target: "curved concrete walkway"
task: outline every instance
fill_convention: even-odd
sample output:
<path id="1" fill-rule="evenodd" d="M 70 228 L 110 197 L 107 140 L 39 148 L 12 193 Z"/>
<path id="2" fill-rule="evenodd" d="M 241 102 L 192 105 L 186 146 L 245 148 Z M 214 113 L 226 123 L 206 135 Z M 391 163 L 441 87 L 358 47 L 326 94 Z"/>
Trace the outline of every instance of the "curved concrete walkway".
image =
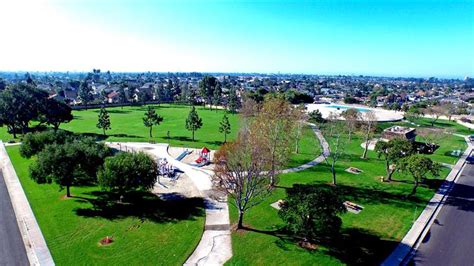
<path id="1" fill-rule="evenodd" d="M 299 166 L 292 168 L 285 169 L 280 171 L 280 173 L 284 173 L 282 174 L 296 172 L 304 170 L 314 166 L 324 161 L 324 157 L 323 154 L 330 154 L 329 145 L 315 124 L 308 123 L 308 124 L 313 131 L 317 137 L 320 143 L 320 144 L 323 148 L 322 154 L 316 158 L 309 162 Z"/>
<path id="2" fill-rule="evenodd" d="M 186 173 L 198 189 L 205 202 L 206 220 L 203 234 L 197 247 L 187 260 L 184 265 L 222 265 L 232 257 L 232 250 L 229 212 L 227 202 L 227 198 L 220 196 L 218 192 L 213 189 L 212 183 L 212 179 L 213 172 L 209 170 L 204 170 L 177 160 L 168 153 L 169 144 L 163 144 L 135 143 L 131 142 L 121 143 L 113 142 L 115 143 L 106 143 L 110 146 L 125 151 L 136 151 L 140 150 L 148 153 L 158 158 L 165 158 L 170 164 Z M 321 155 L 313 160 L 300 166 L 283 170 L 279 173 L 288 173 L 301 171 L 314 166 L 324 161 L 324 156 Z M 313 123 L 309 125 L 319 140 L 325 154 L 329 154 L 329 146 L 321 133 Z"/>

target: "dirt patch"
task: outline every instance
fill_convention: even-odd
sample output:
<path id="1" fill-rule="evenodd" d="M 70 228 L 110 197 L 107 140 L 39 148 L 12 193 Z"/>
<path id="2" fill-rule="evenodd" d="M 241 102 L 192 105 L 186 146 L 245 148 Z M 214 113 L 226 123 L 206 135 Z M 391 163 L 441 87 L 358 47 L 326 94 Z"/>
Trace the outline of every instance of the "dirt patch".
<path id="1" fill-rule="evenodd" d="M 69 197 L 66 195 L 62 195 L 60 198 L 60 200 L 66 200 L 74 198 L 74 195 L 72 195 Z"/>
<path id="2" fill-rule="evenodd" d="M 300 246 L 302 248 L 309 250 L 314 250 L 318 249 L 319 246 L 316 244 L 306 241 L 300 241 L 298 242 L 298 246 Z"/>
<path id="3" fill-rule="evenodd" d="M 99 245 L 101 246 L 104 246 L 112 244 L 114 242 L 113 237 L 107 236 L 103 238 L 99 241 Z"/>

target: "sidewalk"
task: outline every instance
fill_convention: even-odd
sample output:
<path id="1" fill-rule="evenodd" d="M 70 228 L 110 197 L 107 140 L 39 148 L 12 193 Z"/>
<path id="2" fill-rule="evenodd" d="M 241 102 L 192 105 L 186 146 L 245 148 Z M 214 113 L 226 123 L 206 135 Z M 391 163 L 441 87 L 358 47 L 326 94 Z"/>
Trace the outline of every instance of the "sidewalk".
<path id="1" fill-rule="evenodd" d="M 323 154 L 328 154 L 330 153 L 329 149 L 329 145 L 322 135 L 320 131 L 318 129 L 315 124 L 308 123 L 308 124 L 311 128 L 317 137 L 320 143 L 323 148 L 322 154 L 313 160 L 309 162 L 299 166 L 293 168 L 285 169 L 279 172 L 284 174 L 289 173 L 301 171 L 317 165 L 318 164 L 324 161 L 324 157 Z"/>
<path id="2" fill-rule="evenodd" d="M 12 164 L 2 141 L 0 141 L 0 165 L 11 200 L 17 221 L 19 229 L 22 235 L 23 240 L 30 265 L 54 265 L 54 262 L 38 224 L 30 206 L 20 182 Z"/>
<path id="3" fill-rule="evenodd" d="M 449 173 L 445 180 L 438 190 L 429 202 L 426 207 L 414 223 L 411 228 L 396 248 L 385 260 L 381 265 L 387 266 L 396 265 L 406 265 L 409 261 L 411 255 L 415 252 L 417 247 L 429 230 L 437 214 L 445 204 L 445 198 L 449 193 L 457 179 L 465 163 L 465 159 L 470 155 L 474 148 L 474 147 L 470 142 L 467 137 L 465 137 L 468 147 Z"/>

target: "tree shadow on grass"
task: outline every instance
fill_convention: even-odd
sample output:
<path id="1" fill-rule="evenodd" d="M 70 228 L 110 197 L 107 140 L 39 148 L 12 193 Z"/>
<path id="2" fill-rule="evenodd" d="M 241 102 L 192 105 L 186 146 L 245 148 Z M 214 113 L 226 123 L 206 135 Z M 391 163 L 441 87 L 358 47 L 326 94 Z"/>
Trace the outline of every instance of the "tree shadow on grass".
<path id="1" fill-rule="evenodd" d="M 203 142 L 209 145 L 218 146 L 222 145 L 223 143 L 223 141 L 205 141 L 207 142 Z"/>
<path id="2" fill-rule="evenodd" d="M 367 230 L 356 228 L 348 228 L 342 230 L 339 236 L 326 240 L 322 241 L 322 245 L 326 247 L 328 251 L 322 251 L 327 254 L 334 257 L 348 265 L 379 265 L 393 250 L 399 243 L 399 241 L 383 239 L 378 236 L 374 233 Z"/>
<path id="3" fill-rule="evenodd" d="M 77 133 L 77 135 L 85 137 L 89 137 L 93 138 L 98 141 L 103 141 L 109 138 L 109 137 L 126 138 L 140 139 L 143 138 L 143 137 L 135 135 L 123 134 L 117 134 L 105 135 L 96 133 L 92 133 L 89 132 L 85 133 Z"/>
<path id="4" fill-rule="evenodd" d="M 356 228 L 348 228 L 342 229 L 340 234 L 320 239 L 314 243 L 321 247 L 315 250 L 309 250 L 299 247 L 298 243 L 302 238 L 293 236 L 293 235 L 281 229 L 273 230 L 261 230 L 245 226 L 244 230 L 251 232 L 273 236 L 277 238 L 274 242 L 276 246 L 284 251 L 290 251 L 296 246 L 302 250 L 311 253 L 322 253 L 333 257 L 348 265 L 379 265 L 393 250 L 399 243 L 399 241 L 382 239 L 374 233 L 367 230 Z"/>
<path id="5" fill-rule="evenodd" d="M 181 220 L 192 220 L 205 215 L 203 198 L 186 198 L 178 194 L 172 195 L 168 195 L 165 201 L 154 194 L 147 192 L 138 192 L 128 193 L 121 204 L 117 199 L 119 198 L 115 193 L 96 191 L 89 193 L 94 198 L 78 198 L 78 201 L 82 202 L 86 200 L 92 204 L 92 208 L 77 208 L 75 211 L 77 215 L 85 217 L 100 217 L 111 220 L 121 219 L 129 217 L 134 217 L 144 220 L 148 220 L 159 223 L 170 222 L 177 222 Z"/>
<path id="6" fill-rule="evenodd" d="M 191 138 L 187 136 L 170 136 L 170 138 L 168 139 L 173 140 L 187 142 L 192 142 L 192 138 Z"/>

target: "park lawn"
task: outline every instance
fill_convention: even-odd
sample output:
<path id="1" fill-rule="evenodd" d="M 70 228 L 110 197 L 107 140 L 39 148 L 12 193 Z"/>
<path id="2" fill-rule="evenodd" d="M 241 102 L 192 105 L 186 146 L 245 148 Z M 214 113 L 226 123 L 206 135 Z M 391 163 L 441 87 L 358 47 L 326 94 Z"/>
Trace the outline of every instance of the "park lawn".
<path id="1" fill-rule="evenodd" d="M 149 201 L 145 201 L 151 206 L 132 206 L 124 205 L 117 209 L 112 209 L 108 212 L 93 208 L 92 202 L 97 199 L 97 194 L 101 190 L 95 186 L 72 187 L 71 192 L 74 197 L 70 199 L 63 199 L 65 191 L 60 191 L 58 186 L 54 184 L 37 184 L 29 178 L 28 168 L 33 159 L 25 159 L 19 156 L 19 146 L 12 146 L 7 149 L 13 164 L 56 264 L 61 265 L 150 265 L 182 265 L 197 245 L 201 237 L 204 225 L 205 215 L 201 199 L 191 199 L 173 203 L 160 201 L 158 197 L 154 197 Z M 101 247 L 98 243 L 104 236 L 113 236 L 114 242 L 110 245 Z"/>
<path id="2" fill-rule="evenodd" d="M 451 121 L 443 119 L 439 119 L 434 123 L 434 127 L 444 128 L 448 128 L 454 130 L 454 133 L 462 134 L 463 135 L 467 135 L 474 134 L 474 130 L 457 123 L 456 121 Z M 432 127 L 431 123 L 431 119 L 427 118 L 419 118 L 412 121 L 419 125 L 425 127 Z"/>
<path id="3" fill-rule="evenodd" d="M 151 140 L 157 143 L 168 143 L 172 146 L 199 148 L 206 146 L 212 149 L 218 148 L 224 140 L 224 135 L 219 132 L 219 126 L 225 111 L 223 110 L 212 110 L 206 109 L 200 106 L 196 108 L 203 123 L 203 127 L 195 132 L 195 141 L 192 141 L 192 132 L 185 129 L 185 122 L 191 107 L 184 105 L 178 105 L 164 104 L 162 105 L 152 105 L 158 114 L 164 118 L 163 122 L 159 125 L 153 127 L 153 137 Z M 148 106 L 131 106 L 127 107 L 114 107 L 106 108 L 110 115 L 111 125 L 111 129 L 106 131 L 107 137 L 104 141 L 117 142 L 146 142 L 150 141 L 148 128 L 143 125 L 143 118 Z M 85 133 L 102 137 L 102 130 L 96 127 L 97 119 L 100 109 L 90 109 L 88 110 L 77 110 L 73 112 L 74 118 L 70 123 L 64 124 L 60 128 L 77 133 Z M 234 139 L 238 129 L 238 116 L 234 114 L 228 114 L 230 125 L 231 123 L 231 133 L 227 139 Z M 168 130 L 170 133 L 170 139 L 166 138 Z"/>
<path id="4" fill-rule="evenodd" d="M 333 265 L 348 264 L 371 265 L 379 264 L 393 249 L 403 237 L 424 208 L 444 178 L 450 171 L 443 167 L 440 178 L 430 177 L 427 182 L 418 188 L 416 197 L 406 199 L 412 188 L 412 178 L 395 172 L 394 177 L 395 182 L 387 183 L 380 182 L 380 176 L 385 175 L 384 161 L 378 159 L 374 151 L 369 151 L 367 160 L 360 159 L 363 150 L 360 146 L 363 140 L 357 135 L 352 142 L 344 147 L 348 154 L 337 164 L 337 177 L 338 185 L 346 199 L 363 206 L 364 210 L 360 214 L 347 213 L 342 216 L 343 224 L 341 239 L 332 243 L 321 245 L 316 251 L 308 251 L 299 247 L 283 234 L 273 232 L 282 226 L 283 222 L 278 216 L 277 211 L 269 204 L 286 197 L 285 189 L 297 183 L 302 184 L 326 184 L 331 182 L 331 175 L 327 166 L 323 163 L 301 172 L 282 174 L 278 186 L 270 197 L 260 204 L 249 210 L 244 219 L 244 225 L 256 229 L 252 231 L 233 232 L 232 237 L 233 250 L 234 254 L 228 265 L 265 265 L 269 264 L 288 265 Z M 351 174 L 344 171 L 349 166 L 357 167 L 365 172 L 358 175 Z M 237 213 L 235 207 L 230 205 L 231 220 L 235 223 L 237 219 Z"/>
<path id="5" fill-rule="evenodd" d="M 218 149 L 222 144 L 224 140 L 224 135 L 218 131 L 220 122 L 224 114 L 225 110 L 210 110 L 201 106 L 197 107 L 198 113 L 203 122 L 203 126 L 195 134 L 195 142 L 192 141 L 192 133 L 185 129 L 185 121 L 188 115 L 190 106 L 171 104 L 163 104 L 161 105 L 152 105 L 156 110 L 158 114 L 164 117 L 164 121 L 158 126 L 153 126 L 153 136 L 152 140 L 158 143 L 168 143 L 172 146 L 182 147 L 201 148 L 205 146 L 211 149 Z M 146 142 L 150 141 L 148 128 L 144 127 L 142 119 L 147 108 L 146 106 L 129 106 L 125 107 L 115 107 L 107 108 L 110 116 L 112 129 L 107 131 L 107 137 L 102 136 L 102 130 L 96 127 L 99 109 L 79 110 L 73 111 L 74 118 L 70 123 L 62 124 L 60 128 L 79 134 L 89 135 L 105 141 L 116 142 Z M 287 167 L 294 167 L 308 162 L 316 158 L 320 153 L 319 142 L 314 133 L 309 127 L 304 127 L 302 136 L 299 146 L 300 150 L 298 154 L 293 153 Z M 239 126 L 239 119 L 237 114 L 228 114 L 230 125 L 231 123 L 231 134 L 227 136 L 227 140 L 232 140 L 236 137 Z M 14 138 L 6 131 L 6 127 L 0 127 L 0 138 L 5 142 Z M 167 131 L 170 131 L 170 139 L 167 138 Z M 18 137 L 15 141 L 21 141 Z"/>

